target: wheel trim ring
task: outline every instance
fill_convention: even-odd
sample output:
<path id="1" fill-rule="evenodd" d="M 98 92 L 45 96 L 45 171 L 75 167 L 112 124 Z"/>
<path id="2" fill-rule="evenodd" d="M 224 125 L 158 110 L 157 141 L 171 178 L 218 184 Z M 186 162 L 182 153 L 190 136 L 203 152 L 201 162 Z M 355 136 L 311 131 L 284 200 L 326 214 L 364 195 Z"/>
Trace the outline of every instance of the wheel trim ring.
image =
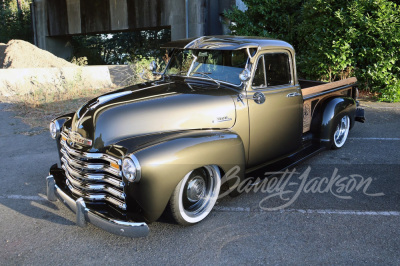
<path id="1" fill-rule="evenodd" d="M 196 211 L 189 211 L 184 208 L 182 199 L 185 187 L 185 185 L 181 186 L 179 193 L 179 209 L 183 219 L 190 223 L 196 223 L 204 219 L 210 212 L 215 204 L 218 197 L 221 183 L 220 172 L 217 166 L 213 165 L 204 166 L 208 174 L 212 174 L 211 180 L 213 180 L 213 188 L 209 190 L 208 194 L 199 208 L 196 208 Z M 186 175 L 182 181 L 184 185 L 189 178 L 193 170 Z"/>

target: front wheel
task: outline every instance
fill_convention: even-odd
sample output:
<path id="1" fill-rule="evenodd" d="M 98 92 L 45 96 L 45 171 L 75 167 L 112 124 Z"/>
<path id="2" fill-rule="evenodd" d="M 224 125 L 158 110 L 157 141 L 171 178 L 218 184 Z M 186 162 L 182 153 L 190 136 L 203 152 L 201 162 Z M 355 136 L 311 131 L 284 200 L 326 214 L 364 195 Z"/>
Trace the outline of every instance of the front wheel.
<path id="1" fill-rule="evenodd" d="M 350 127 L 350 119 L 348 115 L 344 115 L 344 116 L 340 118 L 337 122 L 336 127 L 334 127 L 334 129 L 332 137 L 332 149 L 338 149 L 342 147 L 345 143 L 347 139 Z"/>
<path id="2" fill-rule="evenodd" d="M 220 191 L 221 181 L 221 175 L 218 167 L 214 165 L 208 165 L 191 171 L 182 179 L 176 187 L 170 199 L 170 209 L 172 216 L 177 223 L 183 225 L 191 225 L 202 221 L 211 211 L 215 204 Z"/>

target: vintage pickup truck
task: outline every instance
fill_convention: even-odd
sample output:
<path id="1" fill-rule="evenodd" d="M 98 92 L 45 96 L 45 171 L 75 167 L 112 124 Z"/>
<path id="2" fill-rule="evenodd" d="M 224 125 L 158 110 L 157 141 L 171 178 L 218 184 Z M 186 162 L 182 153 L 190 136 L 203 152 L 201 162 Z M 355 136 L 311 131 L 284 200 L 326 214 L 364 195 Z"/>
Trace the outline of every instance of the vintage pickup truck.
<path id="1" fill-rule="evenodd" d="M 90 100 L 74 113 L 64 115 L 53 120 L 50 125 L 51 136 L 56 140 L 60 163 L 52 165 L 47 181 L 47 196 L 50 201 L 60 200 L 76 213 L 76 221 L 79 226 L 84 226 L 89 222 L 111 233 L 131 237 L 142 237 L 149 233 L 148 223 L 155 221 L 166 211 L 180 224 L 189 225 L 197 223 L 204 219 L 214 207 L 219 194 L 224 191 L 236 196 L 238 180 L 228 179 L 224 183 L 222 177 L 234 167 L 238 169 L 237 175 L 242 181 L 246 174 L 261 168 L 288 167 L 325 148 L 339 149 L 343 146 L 355 121 L 364 122 L 364 110 L 358 107 L 357 97 L 358 91 L 355 78 L 329 83 L 301 80 L 297 79 L 294 48 L 284 41 L 254 37 L 210 36 L 170 42 L 163 47 L 169 51 L 166 68 L 160 73 L 156 73 L 159 79 L 124 88 Z M 154 70 L 158 67 L 152 64 Z"/>

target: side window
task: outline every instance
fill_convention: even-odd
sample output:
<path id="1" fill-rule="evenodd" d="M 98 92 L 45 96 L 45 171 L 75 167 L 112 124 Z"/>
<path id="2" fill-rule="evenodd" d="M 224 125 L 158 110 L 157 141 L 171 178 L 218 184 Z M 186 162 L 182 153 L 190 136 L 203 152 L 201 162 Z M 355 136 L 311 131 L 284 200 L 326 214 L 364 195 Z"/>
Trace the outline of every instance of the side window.
<path id="1" fill-rule="evenodd" d="M 265 61 L 265 65 L 267 80 L 267 86 L 271 86 L 284 85 L 290 84 L 292 80 L 291 77 L 291 72 L 290 68 L 289 55 L 286 53 L 272 53 L 264 55 Z"/>
<path id="2" fill-rule="evenodd" d="M 267 83 L 265 75 L 265 67 L 264 69 L 265 64 L 264 60 L 264 56 L 262 55 L 259 59 L 257 65 L 252 84 L 253 87 L 265 87 Z"/>

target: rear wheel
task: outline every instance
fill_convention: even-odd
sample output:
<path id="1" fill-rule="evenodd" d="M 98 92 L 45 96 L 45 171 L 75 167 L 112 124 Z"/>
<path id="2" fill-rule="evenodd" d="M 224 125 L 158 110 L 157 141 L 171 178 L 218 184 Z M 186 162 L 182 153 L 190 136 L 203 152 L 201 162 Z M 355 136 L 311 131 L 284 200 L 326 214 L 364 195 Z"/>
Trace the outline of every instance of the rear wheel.
<path id="1" fill-rule="evenodd" d="M 170 199 L 170 209 L 172 216 L 176 222 L 182 225 L 191 225 L 202 221 L 211 211 L 215 204 L 220 191 L 221 181 L 221 176 L 218 167 L 214 165 L 208 165 L 191 171 L 182 179 L 176 187 Z"/>
<path id="2" fill-rule="evenodd" d="M 333 131 L 332 136 L 332 149 L 338 149 L 342 147 L 345 143 L 347 139 L 350 127 L 350 119 L 348 115 L 344 115 L 339 119 L 337 121 L 336 126 Z"/>

